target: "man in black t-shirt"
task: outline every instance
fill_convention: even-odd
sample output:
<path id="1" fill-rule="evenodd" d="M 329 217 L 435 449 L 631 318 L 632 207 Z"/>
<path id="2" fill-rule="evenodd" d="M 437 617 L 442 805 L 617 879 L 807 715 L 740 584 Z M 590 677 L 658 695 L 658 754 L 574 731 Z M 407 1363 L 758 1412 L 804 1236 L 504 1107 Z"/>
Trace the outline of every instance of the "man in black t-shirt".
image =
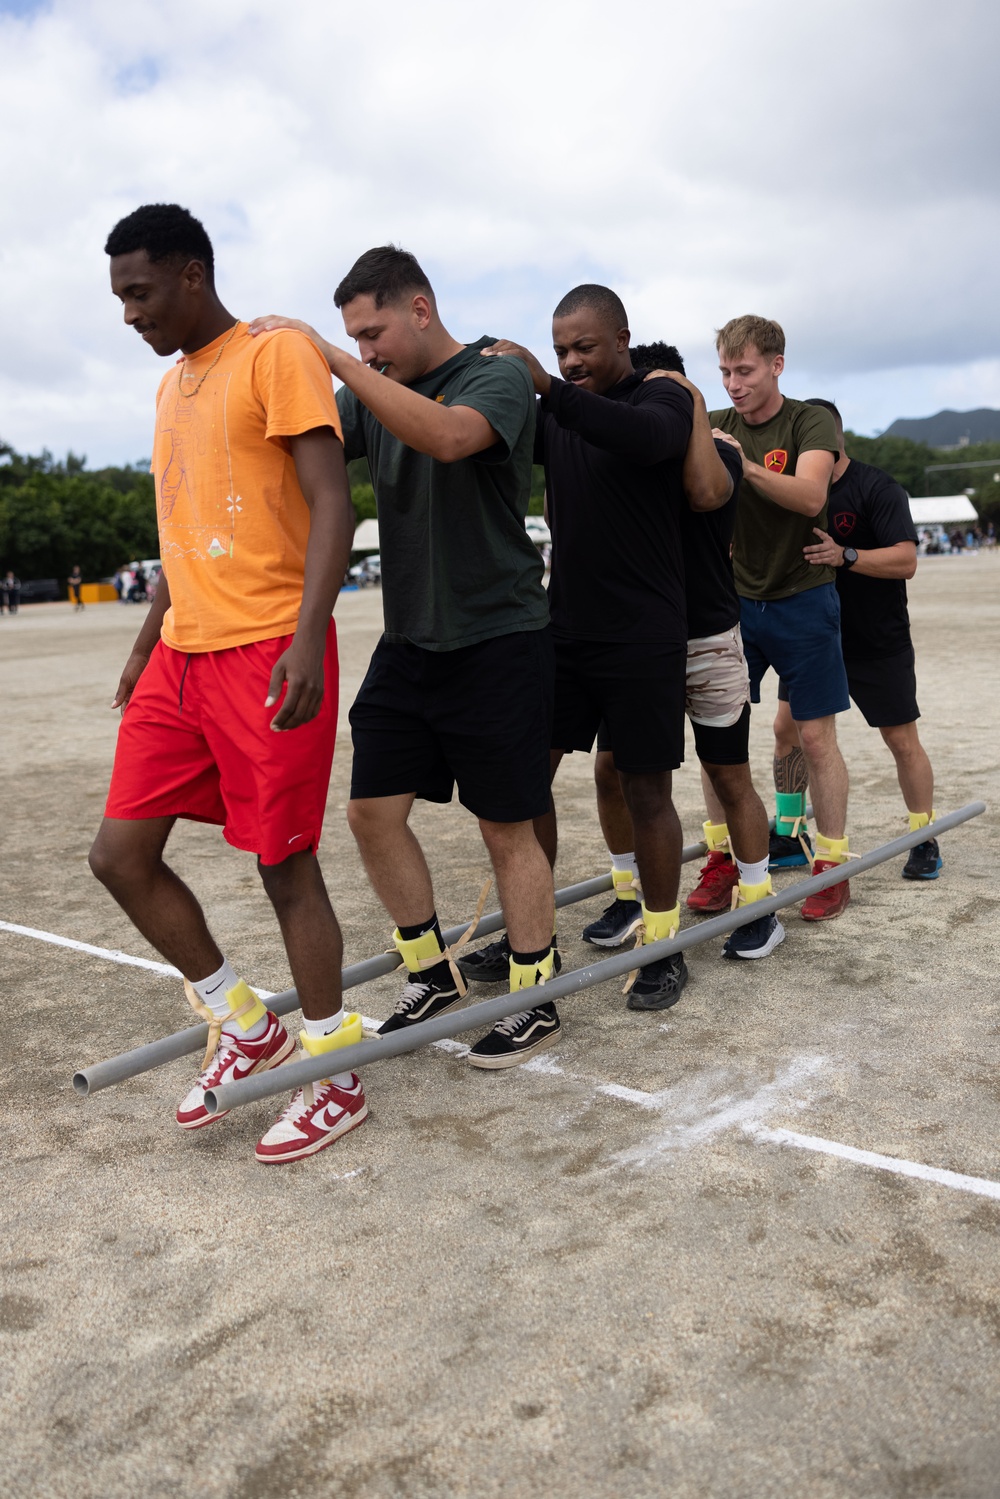
<path id="1" fill-rule="evenodd" d="M 385 628 L 351 712 L 354 757 L 348 818 L 372 884 L 398 927 L 393 938 L 409 979 L 381 1034 L 411 1026 L 460 1006 L 468 988 L 441 934 L 429 868 L 408 820 L 416 798 L 449 803 L 456 783 L 461 801 L 476 817 L 493 864 L 512 947 L 505 973 L 512 991 L 524 991 L 525 1009 L 494 1027 L 469 1050 L 469 1063 L 490 1070 L 518 1065 L 557 1040 L 561 1025 L 554 1003 L 540 1003 L 540 984 L 555 973 L 553 877 L 532 825 L 548 804 L 548 745 L 552 703 L 552 650 L 540 558 L 524 527 L 530 488 L 534 411 L 532 383 L 523 363 L 481 359 L 488 338 L 465 346 L 444 328 L 430 282 L 411 253 L 385 245 L 363 253 L 333 294 L 361 358 L 355 358 L 305 327 L 344 386 L 337 395 L 347 459 L 368 458 L 378 508 Z M 287 320 L 268 318 L 253 327 L 288 326 Z"/>
<path id="2" fill-rule="evenodd" d="M 767 813 L 752 781 L 749 763 L 749 675 L 740 633 L 740 607 L 733 577 L 731 550 L 742 464 L 732 444 L 714 440 L 701 391 L 685 379 L 683 361 L 674 346 L 660 342 L 630 347 L 632 362 L 647 380 L 664 373 L 688 390 L 694 403 L 694 423 L 683 467 L 683 485 L 688 501 L 728 482 L 729 497 L 720 508 L 708 511 L 682 506 L 679 513 L 686 582 L 687 618 L 686 711 L 692 726 L 709 817 L 704 826 L 709 858 L 686 904 L 703 915 L 729 910 L 734 887 L 741 905 L 750 905 L 773 892 L 767 868 L 769 852 Z M 584 938 L 598 946 L 619 947 L 635 926 L 634 854 L 619 852 L 633 847 L 632 827 L 605 729 L 601 726 L 595 770 L 599 816 L 612 859 L 616 898 L 599 919 L 584 930 Z M 722 953 L 729 959 L 756 959 L 768 956 L 785 937 L 777 917 L 766 916 L 749 922 L 728 937 Z"/>
<path id="3" fill-rule="evenodd" d="M 878 728 L 895 759 L 898 779 L 914 833 L 933 822 L 933 768 L 918 736 L 915 664 L 907 606 L 906 579 L 913 577 L 917 564 L 917 537 L 905 490 L 885 472 L 847 457 L 842 418 L 834 403 L 817 398 L 805 403 L 826 408 L 834 417 L 840 447 L 829 497 L 829 532 L 814 528 L 820 540 L 802 550 L 812 566 L 834 566 L 841 609 L 842 646 L 850 694 L 870 726 Z M 936 839 L 931 837 L 913 849 L 903 871 L 904 879 L 937 879 L 943 864 Z M 795 732 L 783 685 L 775 731 L 783 744 L 795 745 Z"/>

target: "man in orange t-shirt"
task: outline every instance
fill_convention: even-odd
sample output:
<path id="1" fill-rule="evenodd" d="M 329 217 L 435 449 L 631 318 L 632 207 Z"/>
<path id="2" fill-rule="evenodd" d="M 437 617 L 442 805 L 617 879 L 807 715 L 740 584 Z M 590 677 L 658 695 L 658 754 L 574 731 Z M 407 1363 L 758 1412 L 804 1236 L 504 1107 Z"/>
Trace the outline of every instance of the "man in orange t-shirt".
<path id="1" fill-rule="evenodd" d="M 197 1130 L 218 1117 L 205 1109 L 206 1090 L 280 1064 L 295 1048 L 285 1028 L 232 968 L 212 937 L 197 899 L 162 859 L 176 818 L 220 824 L 230 845 L 256 854 L 261 878 L 278 918 L 304 1017 L 303 1048 L 313 1055 L 361 1040 L 361 1017 L 342 1015 L 342 938 L 316 859 L 336 736 L 338 677 L 333 609 L 349 557 L 354 524 L 339 421 L 327 365 L 308 338 L 288 330 L 257 341 L 222 305 L 215 291 L 213 250 L 202 224 L 177 205 L 146 205 L 118 223 L 107 240 L 112 290 L 123 303 L 125 320 L 159 355 L 183 354 L 158 389 L 153 461 L 163 574 L 114 698 L 122 718 L 105 817 L 90 854 L 91 867 L 149 942 L 183 973 L 188 1000 L 210 1023 L 210 1056 L 176 1113 L 180 1126 Z M 321 1149 L 367 1117 L 360 1079 L 332 1068 L 330 1079 L 297 1094 L 255 1151 L 265 1164 L 297 1159 Z"/>

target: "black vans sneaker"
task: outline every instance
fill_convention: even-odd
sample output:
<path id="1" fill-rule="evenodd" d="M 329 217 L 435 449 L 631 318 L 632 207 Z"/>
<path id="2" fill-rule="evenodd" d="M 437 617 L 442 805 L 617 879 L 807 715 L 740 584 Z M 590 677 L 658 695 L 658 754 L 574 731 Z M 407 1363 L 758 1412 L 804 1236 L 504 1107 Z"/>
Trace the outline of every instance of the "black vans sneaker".
<path id="1" fill-rule="evenodd" d="M 456 1009 L 463 1003 L 468 989 L 461 993 L 453 980 L 443 983 L 432 982 L 411 976 L 398 1001 L 395 1010 L 379 1028 L 377 1035 L 386 1035 Z"/>
<path id="2" fill-rule="evenodd" d="M 485 1036 L 473 1046 L 468 1054 L 468 1060 L 471 1065 L 486 1069 L 499 1069 L 511 1067 L 526 1061 L 556 1041 L 561 1033 L 561 1024 L 554 1004 L 549 1003 L 532 1010 L 518 1013 L 501 1021 Z"/>
<path id="3" fill-rule="evenodd" d="M 598 947 L 613 948 L 623 945 L 642 922 L 642 907 L 639 901 L 616 898 L 605 910 L 602 916 L 584 928 L 582 934 L 583 940 Z"/>
<path id="4" fill-rule="evenodd" d="M 932 838 L 915 846 L 911 851 L 908 859 L 902 871 L 902 877 L 908 880 L 933 880 L 938 878 L 944 863 L 940 855 L 937 840 Z"/>
<path id="5" fill-rule="evenodd" d="M 647 1011 L 663 1010 L 672 1007 L 679 999 L 682 991 L 688 980 L 689 974 L 682 953 L 675 953 L 641 968 L 627 998 L 627 1007 L 632 1010 Z"/>

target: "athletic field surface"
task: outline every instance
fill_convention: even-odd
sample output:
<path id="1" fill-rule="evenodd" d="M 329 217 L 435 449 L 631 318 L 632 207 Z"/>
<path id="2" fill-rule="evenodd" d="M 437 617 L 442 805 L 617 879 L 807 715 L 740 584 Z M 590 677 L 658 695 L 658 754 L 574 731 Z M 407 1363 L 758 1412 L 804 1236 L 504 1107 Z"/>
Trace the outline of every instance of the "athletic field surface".
<path id="1" fill-rule="evenodd" d="M 73 1091 L 74 1071 L 193 1023 L 179 983 L 88 872 L 87 851 L 102 814 L 118 718 L 108 707 L 141 617 L 140 607 L 44 605 L 0 621 L 4 708 L 0 954 L 6 1032 L 2 1055 L 5 1140 L 0 1349 L 3 1495 L 232 1499 L 506 1496 L 781 1499 L 987 1499 L 1000 1493 L 1000 1161 L 998 804 L 1000 557 L 926 558 L 910 587 L 923 741 L 935 766 L 939 814 L 982 800 L 988 811 L 942 835 L 943 875 L 933 884 L 903 882 L 901 856 L 855 877 L 846 914 L 817 927 L 784 910 L 787 939 L 766 962 L 724 963 L 718 939 L 686 953 L 692 979 L 676 1008 L 658 1015 L 627 1012 L 619 979 L 560 1002 L 561 1043 L 518 1070 L 482 1073 L 463 1060 L 474 1033 L 365 1069 L 369 1121 L 313 1159 L 271 1170 L 254 1162 L 253 1147 L 287 1099 L 257 1101 L 192 1134 L 172 1118 L 201 1061 L 196 1054 L 84 1098 Z M 341 595 L 342 719 L 320 859 L 353 964 L 385 950 L 391 928 L 369 888 L 345 820 L 351 749 L 346 713 L 382 626 L 376 590 Z M 223 949 L 247 981 L 273 993 L 290 987 L 278 930 L 250 856 L 231 850 L 215 828 L 179 823 L 168 857 L 201 898 Z M 851 778 L 850 847 L 861 854 L 907 831 L 891 754 L 854 708 L 838 724 Z M 417 807 L 412 821 L 432 865 L 443 927 L 469 919 L 488 869 L 475 821 L 458 805 Z M 559 771 L 559 887 L 606 872 L 588 756 L 572 755 Z M 605 956 L 579 939 L 607 894 L 559 913 L 564 972 Z M 774 676 L 751 727 L 754 778 L 770 810 Z M 701 838 L 700 788 L 691 742 L 674 790 L 687 844 Z M 348 1003 L 375 1023 L 391 1011 L 402 981 L 392 974 L 350 991 Z M 698 861 L 684 866 L 682 901 L 697 877 Z M 803 877 L 790 870 L 773 876 L 777 891 Z"/>

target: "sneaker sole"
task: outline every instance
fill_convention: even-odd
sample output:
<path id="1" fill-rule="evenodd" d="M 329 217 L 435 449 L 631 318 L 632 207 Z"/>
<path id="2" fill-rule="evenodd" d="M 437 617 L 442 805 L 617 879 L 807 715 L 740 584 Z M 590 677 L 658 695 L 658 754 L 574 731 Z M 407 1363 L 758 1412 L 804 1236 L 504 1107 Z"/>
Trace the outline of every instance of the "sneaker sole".
<path id="1" fill-rule="evenodd" d="M 809 861 L 803 856 L 798 857 L 788 857 L 770 860 L 768 866 L 769 871 L 807 866 Z"/>
<path id="2" fill-rule="evenodd" d="M 722 956 L 727 959 L 742 960 L 753 960 L 765 958 L 771 954 L 780 943 L 784 941 L 786 936 L 785 930 L 779 921 L 767 943 L 761 948 L 753 951 L 730 950 L 726 947 L 722 951 Z"/>
<path id="3" fill-rule="evenodd" d="M 581 934 L 583 940 L 589 944 L 599 948 L 609 949 L 623 946 L 642 923 L 641 917 L 621 934 L 611 938 L 588 937 L 585 932 Z"/>
<path id="4" fill-rule="evenodd" d="M 520 1065 L 529 1060 L 543 1050 L 555 1043 L 561 1035 L 561 1024 L 558 1028 L 523 1050 L 513 1054 L 493 1056 L 475 1056 L 471 1051 L 466 1058 L 469 1064 L 480 1069 L 491 1070 L 500 1070 Z"/>
<path id="5" fill-rule="evenodd" d="M 392 1034 L 431 1019 L 436 1019 L 461 1007 L 465 1002 L 467 996 L 458 996 L 449 1004 L 435 1010 L 433 1015 L 425 1016 L 420 1020 L 406 1020 L 402 1026 L 395 1027 L 393 1031 L 385 1032 L 380 1028 L 376 1033 L 377 1037 L 383 1034 Z M 388 1024 L 388 1020 L 382 1024 Z"/>
<path id="6" fill-rule="evenodd" d="M 272 1058 L 265 1059 L 256 1065 L 246 1076 L 252 1076 L 260 1072 L 270 1070 L 284 1062 L 295 1051 L 296 1043 L 292 1037 L 288 1035 L 286 1043 L 278 1054 Z M 176 1121 L 180 1127 L 189 1131 L 199 1129 L 224 1118 L 231 1111 L 227 1109 L 213 1114 L 206 1114 L 188 1122 Z"/>
<path id="7" fill-rule="evenodd" d="M 340 1124 L 319 1140 L 297 1148 L 289 1152 L 276 1155 L 255 1153 L 255 1159 L 262 1164 L 283 1164 L 304 1158 L 317 1153 L 365 1121 L 368 1116 L 367 1101 L 362 1109 L 355 1113 L 347 1116 Z"/>
<path id="8" fill-rule="evenodd" d="M 940 875 L 942 866 L 940 863 L 938 867 L 933 873 L 908 873 L 904 870 L 901 877 L 911 882 L 936 880 Z"/>

